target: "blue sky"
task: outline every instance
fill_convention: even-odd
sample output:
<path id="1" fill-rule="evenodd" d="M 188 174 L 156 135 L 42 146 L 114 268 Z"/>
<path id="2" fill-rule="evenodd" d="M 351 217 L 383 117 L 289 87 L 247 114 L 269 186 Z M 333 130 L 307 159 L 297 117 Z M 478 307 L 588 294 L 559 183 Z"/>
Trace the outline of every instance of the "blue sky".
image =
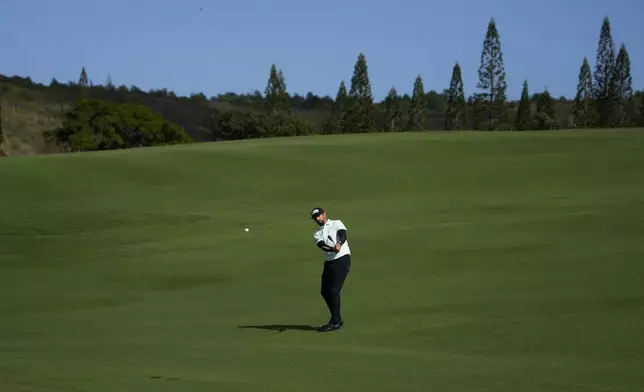
<path id="1" fill-rule="evenodd" d="M 366 54 L 374 97 L 380 101 L 393 85 L 400 93 L 411 92 L 416 75 L 421 74 L 426 89 L 440 91 L 448 86 L 453 65 L 457 60 L 462 66 L 466 95 L 475 91 L 482 44 L 490 16 L 495 18 L 500 34 L 508 82 L 508 96 L 513 99 L 519 98 L 524 78 L 528 78 L 531 93 L 546 88 L 555 96 L 574 97 L 579 69 L 585 55 L 593 68 L 602 18 L 609 15 L 616 47 L 625 42 L 631 59 L 634 89 L 644 88 L 644 22 L 644 0 L 589 0 L 495 1 L 465 0 L 453 1 L 403 0 L 398 1 L 368 0 L 327 0 L 320 2 L 297 0 L 237 0 L 233 1 L 191 0 L 1 0 L 0 34 L 3 38 L 0 74 L 29 76 L 36 81 L 47 83 L 54 77 L 61 81 L 77 80 L 82 66 L 86 67 L 90 78 L 95 84 L 104 83 L 110 73 L 114 84 L 135 85 L 145 90 L 166 87 L 181 95 L 202 92 L 208 96 L 227 91 L 243 92 L 264 91 L 271 63 L 284 70 L 288 92 L 304 94 L 309 91 L 322 95 L 335 96 L 341 79 L 349 85 L 355 61 L 360 51 Z"/>

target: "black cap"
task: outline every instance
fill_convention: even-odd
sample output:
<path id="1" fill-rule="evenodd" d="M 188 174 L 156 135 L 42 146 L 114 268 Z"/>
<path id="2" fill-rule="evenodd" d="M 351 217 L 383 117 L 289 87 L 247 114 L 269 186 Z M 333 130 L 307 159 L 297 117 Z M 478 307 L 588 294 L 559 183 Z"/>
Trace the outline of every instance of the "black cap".
<path id="1" fill-rule="evenodd" d="M 311 219 L 316 219 L 314 218 L 324 213 L 325 212 L 323 208 L 319 207 L 315 207 L 311 212 Z"/>

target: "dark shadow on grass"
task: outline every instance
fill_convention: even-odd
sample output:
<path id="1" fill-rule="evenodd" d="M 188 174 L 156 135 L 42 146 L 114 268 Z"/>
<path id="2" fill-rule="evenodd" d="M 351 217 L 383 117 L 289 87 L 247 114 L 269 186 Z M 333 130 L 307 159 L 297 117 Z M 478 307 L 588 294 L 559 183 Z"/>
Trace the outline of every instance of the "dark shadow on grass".
<path id="1" fill-rule="evenodd" d="M 250 325 L 238 326 L 238 328 L 243 329 L 255 329 L 270 330 L 274 331 L 283 332 L 288 330 L 311 331 L 318 331 L 320 327 L 316 327 L 309 325 L 288 325 L 277 324 L 273 325 Z"/>

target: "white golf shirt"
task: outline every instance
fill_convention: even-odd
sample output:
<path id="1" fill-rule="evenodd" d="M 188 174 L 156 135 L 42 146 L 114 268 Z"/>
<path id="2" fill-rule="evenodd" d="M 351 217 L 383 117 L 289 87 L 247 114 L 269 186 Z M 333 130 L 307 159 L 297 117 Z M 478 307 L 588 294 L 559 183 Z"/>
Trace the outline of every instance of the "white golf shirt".
<path id="1" fill-rule="evenodd" d="M 328 219 L 326 223 L 322 226 L 320 226 L 314 234 L 314 240 L 316 245 L 320 241 L 322 241 L 329 246 L 333 248 L 337 240 L 337 234 L 338 230 L 346 229 L 345 225 L 343 224 L 341 220 L 334 220 Z M 325 259 L 329 261 L 337 259 L 350 253 L 349 243 L 348 245 L 348 239 L 341 247 L 339 253 L 331 252 L 325 252 Z M 330 236 L 331 240 L 327 237 Z"/>

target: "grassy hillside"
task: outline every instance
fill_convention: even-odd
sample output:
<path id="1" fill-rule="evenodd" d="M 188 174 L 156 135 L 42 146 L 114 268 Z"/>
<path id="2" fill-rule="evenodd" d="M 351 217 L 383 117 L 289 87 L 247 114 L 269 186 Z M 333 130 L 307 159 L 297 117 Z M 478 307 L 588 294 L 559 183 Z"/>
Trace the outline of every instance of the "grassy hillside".
<path id="1" fill-rule="evenodd" d="M 46 130 L 56 128 L 62 124 L 62 115 L 60 109 L 53 105 L 30 102 L 22 102 L 19 104 L 12 104 L 4 100 L 2 117 L 5 136 L 4 150 L 11 156 L 35 155 L 44 153 L 59 152 L 60 150 L 52 146 L 46 144 L 42 133 Z"/>
<path id="2" fill-rule="evenodd" d="M 186 97 L 178 96 L 172 91 L 161 89 L 143 91 L 136 86 L 94 85 L 82 89 L 76 82 L 60 83 L 54 79 L 48 85 L 32 81 L 29 77 L 0 75 L 0 103 L 3 108 L 3 129 L 6 134 L 5 149 L 10 155 L 31 155 L 62 151 L 58 146 L 45 144 L 43 132 L 59 127 L 62 123 L 65 113 L 71 109 L 76 101 L 82 98 L 99 99 L 114 103 L 138 104 L 147 106 L 155 113 L 183 127 L 195 142 L 213 141 L 213 135 L 221 131 L 221 124 L 217 124 L 225 112 L 241 114 L 264 110 L 266 103 L 260 91 L 244 94 L 228 93 L 209 98 L 201 93 Z M 328 96 L 321 97 L 309 92 L 305 96 L 294 94 L 289 97 L 290 107 L 295 117 L 306 122 L 314 134 L 333 133 L 330 124 L 334 99 Z M 427 130 L 443 130 L 445 126 L 445 114 L 448 106 L 445 94 L 430 90 L 425 93 L 425 102 L 428 116 L 426 126 Z M 556 127 L 564 129 L 573 127 L 572 116 L 573 102 L 561 96 L 552 103 L 558 118 Z M 389 129 L 392 125 L 386 114 L 387 102 L 376 102 L 374 121 L 375 131 Z M 410 95 L 398 95 L 395 101 L 401 114 L 397 125 L 407 130 Z M 507 119 L 501 129 L 512 129 L 516 113 L 517 102 L 508 102 Z M 467 128 L 474 129 L 475 106 L 469 103 Z M 536 111 L 541 93 L 535 93 L 531 98 L 532 112 Z"/>
<path id="3" fill-rule="evenodd" d="M 51 155 L 0 160 L 0 211 L 0 391 L 322 391 L 335 390 L 358 391 L 637 391 L 643 384 L 644 343 L 640 327 L 644 320 L 644 130 L 579 132 L 366 134 L 211 143 L 97 153 Z M 314 247 L 308 211 L 319 204 L 346 223 L 354 258 L 343 296 L 344 330 L 322 335 L 301 326 L 317 326 L 327 321 L 327 312 L 318 290 L 323 255 Z"/>

